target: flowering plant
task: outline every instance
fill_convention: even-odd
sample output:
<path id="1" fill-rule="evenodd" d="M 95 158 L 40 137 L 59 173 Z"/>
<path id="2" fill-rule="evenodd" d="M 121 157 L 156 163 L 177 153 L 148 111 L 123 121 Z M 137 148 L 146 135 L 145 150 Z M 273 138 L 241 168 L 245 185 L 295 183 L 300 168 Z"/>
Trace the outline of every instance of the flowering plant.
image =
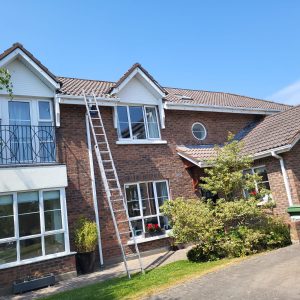
<path id="1" fill-rule="evenodd" d="M 151 233 L 160 232 L 161 230 L 161 228 L 158 224 L 148 223 L 146 226 L 148 232 Z"/>

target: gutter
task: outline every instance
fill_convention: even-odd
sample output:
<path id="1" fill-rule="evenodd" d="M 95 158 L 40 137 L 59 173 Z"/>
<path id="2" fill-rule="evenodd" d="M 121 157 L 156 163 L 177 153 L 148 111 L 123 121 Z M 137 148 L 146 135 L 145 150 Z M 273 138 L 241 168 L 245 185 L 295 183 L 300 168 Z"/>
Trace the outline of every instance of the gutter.
<path id="1" fill-rule="evenodd" d="M 284 183 L 288 199 L 288 202 L 290 207 L 293 206 L 293 202 L 292 197 L 291 190 L 287 173 L 285 167 L 283 157 L 275 153 L 275 151 L 271 151 L 271 155 L 275 158 L 279 160 L 282 174 L 283 175 Z"/>
<path id="2" fill-rule="evenodd" d="M 238 113 L 253 114 L 268 115 L 272 115 L 272 114 L 280 112 L 280 110 L 276 110 L 270 109 L 269 110 L 257 108 L 232 107 L 227 107 L 216 105 L 193 104 L 191 104 L 187 103 L 183 104 L 165 102 L 164 105 L 164 109 L 171 110 L 178 110 L 199 111 L 212 111 L 217 112 Z"/>
<path id="3" fill-rule="evenodd" d="M 97 196 L 95 179 L 94 168 L 93 160 L 92 147 L 90 133 L 90 126 L 88 117 L 86 114 L 86 131 L 88 148 L 89 158 L 90 169 L 90 173 L 92 184 L 93 203 L 94 207 L 96 224 L 97 228 L 98 241 L 98 245 L 100 260 L 100 266 L 104 265 L 103 264 L 103 256 L 101 238 L 101 229 L 99 219 L 98 203 Z"/>

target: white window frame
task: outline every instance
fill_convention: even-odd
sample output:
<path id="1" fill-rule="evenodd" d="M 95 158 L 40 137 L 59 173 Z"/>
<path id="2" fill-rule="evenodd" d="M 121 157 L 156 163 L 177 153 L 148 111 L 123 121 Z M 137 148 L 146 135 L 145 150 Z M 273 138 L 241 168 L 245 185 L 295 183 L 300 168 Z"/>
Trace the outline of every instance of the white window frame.
<path id="1" fill-rule="evenodd" d="M 20 102 L 24 102 L 29 103 L 30 117 L 30 126 L 39 126 L 39 122 L 51 122 L 51 126 L 55 126 L 54 113 L 53 105 L 53 101 L 46 99 L 39 98 L 37 99 L 32 99 L 23 97 L 21 98 L 16 98 L 12 100 L 6 98 L 2 99 L 0 99 L 0 125 L 9 125 L 10 120 L 9 117 L 9 104 L 7 104 L 11 101 Z M 50 107 L 50 114 L 51 120 L 49 120 L 41 119 L 39 115 L 39 102 L 48 102 Z M 45 162 L 37 161 L 36 163 L 42 164 L 44 163 L 48 164 L 55 163 L 56 161 L 56 156 L 54 161 Z M 37 151 L 39 154 L 39 148 L 38 150 L 39 145 L 38 141 L 35 141 L 35 142 L 37 146 Z M 29 161 L 30 162 L 24 161 L 24 163 L 32 163 L 33 165 L 33 162 Z M 55 156 L 56 154 L 56 144 L 55 146 Z M 10 159 L 7 156 L 6 159 Z M 12 166 L 15 163 L 11 163 Z M 0 166 L 1 164 L 1 159 L 0 161 Z M 37 136 L 36 139 L 38 139 Z M 9 165 L 11 164 L 6 164 Z"/>
<path id="2" fill-rule="evenodd" d="M 260 165 L 258 166 L 252 167 L 244 170 L 244 171 L 248 171 L 251 170 L 251 175 L 255 174 L 255 170 L 260 168 L 264 168 L 266 170 L 267 174 L 268 177 L 268 174 L 267 169 L 265 165 Z M 257 182 L 255 179 L 255 189 L 256 193 L 259 193 L 259 190 L 258 185 L 262 183 L 262 184 L 264 183 L 268 183 L 270 185 L 269 177 L 267 181 L 263 181 Z M 245 189 L 243 189 L 244 197 L 246 197 L 247 196 L 245 191 L 247 190 Z"/>
<path id="3" fill-rule="evenodd" d="M 157 107 L 154 105 L 139 105 L 131 104 L 129 105 L 125 104 L 123 105 L 118 105 L 116 108 L 116 115 L 117 121 L 116 119 L 117 124 L 118 138 L 119 141 L 133 141 L 131 142 L 140 141 L 148 141 L 146 140 L 154 141 L 161 140 L 161 134 L 160 129 L 161 129 L 159 120 L 158 116 Z M 141 107 L 143 112 L 143 118 L 145 126 L 145 130 L 146 138 L 144 139 L 133 139 L 132 130 L 131 120 L 130 115 L 129 107 Z M 129 126 L 130 138 L 122 138 L 119 126 L 119 118 L 117 109 L 120 106 L 126 107 L 128 122 Z M 146 113 L 146 108 L 154 108 L 155 110 L 156 117 L 158 128 L 159 137 L 155 138 L 153 138 L 149 137 L 149 133 L 148 124 Z"/>
<path id="4" fill-rule="evenodd" d="M 0 270 L 8 268 L 25 264 L 28 264 L 40 261 L 54 258 L 64 256 L 71 254 L 70 250 L 68 225 L 66 205 L 66 201 L 65 188 L 52 188 L 50 189 L 35 190 L 31 190 L 16 192 L 4 193 L 0 194 L 0 196 L 9 195 L 13 195 L 13 201 L 14 223 L 14 237 L 4 238 L 6 239 L 0 239 L 0 244 L 11 242 L 16 242 L 17 260 L 13 262 L 2 264 L 0 264 Z M 38 192 L 39 198 L 39 205 L 40 225 L 41 233 L 28 236 L 20 237 L 19 234 L 18 211 L 17 194 L 24 192 Z M 45 228 L 43 192 L 47 192 L 48 191 L 59 191 L 60 193 L 61 216 L 62 220 L 62 229 L 54 230 L 45 232 Z M 21 260 L 20 255 L 20 241 L 29 239 L 38 237 L 41 238 L 42 251 L 42 255 L 32 258 Z M 64 235 L 65 251 L 46 255 L 45 252 L 45 241 L 44 237 L 51 235 L 58 234 L 63 233 Z"/>
<path id="5" fill-rule="evenodd" d="M 202 141 L 206 139 L 207 135 L 207 131 L 206 127 L 203 123 L 199 122 L 196 122 L 192 124 L 191 130 L 194 137 L 196 139 L 200 141 Z M 195 125 L 201 125 L 203 127 L 204 131 L 204 137 L 201 139 L 197 137 L 194 133 L 193 128 Z"/>
<path id="6" fill-rule="evenodd" d="M 142 222 L 143 229 L 143 233 L 146 233 L 146 230 L 144 220 L 146 219 L 153 218 L 157 217 L 158 221 L 158 225 L 161 226 L 160 223 L 160 217 L 164 216 L 164 214 L 160 212 L 159 207 L 157 194 L 156 183 L 158 183 L 162 182 L 166 183 L 168 195 L 168 199 L 170 199 L 170 195 L 169 186 L 168 180 L 152 180 L 147 181 L 141 181 L 130 183 L 125 183 L 124 186 L 124 193 L 126 200 L 126 209 L 128 208 L 127 207 L 126 186 L 137 186 L 139 206 L 140 208 L 140 216 L 133 217 L 129 217 L 129 221 L 134 221 L 141 220 Z M 153 189 L 155 202 L 156 213 L 157 214 L 144 216 L 143 211 L 143 202 L 141 197 L 140 188 L 140 184 L 143 184 L 141 183 L 146 183 L 146 184 L 150 183 L 153 185 Z M 142 234 L 141 236 L 136 236 L 137 239 L 142 238 Z"/>

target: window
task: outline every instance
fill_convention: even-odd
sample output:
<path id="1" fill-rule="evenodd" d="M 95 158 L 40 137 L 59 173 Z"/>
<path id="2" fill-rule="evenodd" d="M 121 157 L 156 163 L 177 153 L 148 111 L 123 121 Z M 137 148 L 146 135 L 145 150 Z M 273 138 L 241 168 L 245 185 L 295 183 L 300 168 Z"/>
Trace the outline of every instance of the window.
<path id="1" fill-rule="evenodd" d="M 120 139 L 131 139 L 135 140 L 140 139 L 140 140 L 147 139 L 160 139 L 160 134 L 156 107 L 152 106 L 117 106 L 118 124 L 118 134 Z"/>
<path id="2" fill-rule="evenodd" d="M 0 164 L 19 164 L 53 162 L 56 160 L 55 138 L 55 130 L 53 118 L 53 108 L 50 101 L 44 100 L 40 101 L 36 100 L 20 100 L 16 101 L 4 100 L 0 104 Z"/>
<path id="3" fill-rule="evenodd" d="M 205 128 L 203 124 L 199 123 L 194 123 L 192 127 L 192 132 L 194 137 L 199 140 L 204 140 L 206 138 L 207 134 L 206 128 Z"/>
<path id="4" fill-rule="evenodd" d="M 131 184 L 125 184 L 125 190 L 127 205 L 128 212 L 135 236 L 142 236 L 145 231 L 146 233 L 147 224 L 157 224 L 163 229 L 169 229 L 167 218 L 163 216 L 160 211 L 160 207 L 165 201 L 169 199 L 168 185 L 166 181 L 156 181 L 152 182 L 142 182 Z"/>
<path id="5" fill-rule="evenodd" d="M 55 161 L 55 142 L 54 138 L 55 134 L 55 130 L 53 126 L 51 108 L 50 102 L 46 101 L 38 101 L 39 113 L 38 129 L 39 149 L 39 156 L 41 162 L 51 162 Z"/>
<path id="6" fill-rule="evenodd" d="M 244 174 L 253 174 L 255 173 L 259 175 L 262 179 L 260 182 L 255 182 L 255 192 L 258 193 L 263 189 L 271 190 L 270 189 L 270 187 L 267 172 L 266 168 L 263 166 L 258 166 L 260 167 L 255 167 L 244 171 Z M 248 198 L 251 191 L 249 191 L 245 189 L 244 192 L 246 197 Z"/>
<path id="7" fill-rule="evenodd" d="M 67 252 L 68 246 L 68 242 L 66 234 L 66 215 L 63 210 L 64 204 L 64 189 L 58 189 L 56 190 L 50 190 L 23 192 L 4 195 L 0 195 L 0 268 L 10 263 L 17 264 L 25 260 L 40 258 L 48 255 Z"/>

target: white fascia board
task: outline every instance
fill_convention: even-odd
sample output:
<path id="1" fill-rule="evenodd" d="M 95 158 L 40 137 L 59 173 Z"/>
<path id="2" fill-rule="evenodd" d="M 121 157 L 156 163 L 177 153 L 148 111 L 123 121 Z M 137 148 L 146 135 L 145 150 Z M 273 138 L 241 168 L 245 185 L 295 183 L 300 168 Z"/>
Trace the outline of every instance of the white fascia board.
<path id="1" fill-rule="evenodd" d="M 120 85 L 119 87 L 113 89 L 111 93 L 112 94 L 116 94 L 120 92 L 128 83 L 133 77 L 135 77 L 137 73 L 141 75 L 144 80 L 158 93 L 160 97 L 164 97 L 166 94 L 161 91 L 154 83 L 142 70 L 137 67 Z"/>
<path id="2" fill-rule="evenodd" d="M 215 105 L 191 104 L 186 104 L 168 103 L 164 102 L 164 108 L 168 110 L 178 110 L 197 111 L 201 111 L 220 112 L 229 113 L 248 114 L 252 114 L 271 115 L 279 112 L 281 111 L 275 110 L 269 110 L 254 108 L 230 107 L 219 106 Z"/>
<path id="3" fill-rule="evenodd" d="M 52 78 L 43 70 L 29 57 L 24 53 L 21 49 L 17 48 L 7 56 L 0 61 L 0 67 L 2 67 L 6 65 L 18 56 L 22 57 L 25 61 L 26 62 L 32 66 L 37 72 L 39 74 L 50 84 L 53 88 L 58 89 L 60 88 L 60 84 L 58 83 Z"/>
<path id="4" fill-rule="evenodd" d="M 82 96 L 77 96 L 69 95 L 57 94 L 57 97 L 60 98 L 60 103 L 63 104 L 82 105 L 86 105 Z M 96 97 L 98 105 L 103 106 L 115 106 L 120 103 L 119 98 L 114 98 L 100 97 Z"/>
<path id="5" fill-rule="evenodd" d="M 202 161 L 197 162 L 199 161 L 194 160 L 188 156 L 185 155 L 185 154 L 178 152 L 177 153 L 178 155 L 192 163 L 197 166 L 201 168 L 209 167 L 209 164 L 206 163 Z"/>
<path id="6" fill-rule="evenodd" d="M 265 157 L 272 156 L 272 152 L 279 153 L 288 152 L 292 147 L 292 145 L 290 144 L 288 145 L 287 145 L 275 148 L 260 152 L 256 153 L 253 155 L 252 156 L 254 160 L 260 159 Z"/>

